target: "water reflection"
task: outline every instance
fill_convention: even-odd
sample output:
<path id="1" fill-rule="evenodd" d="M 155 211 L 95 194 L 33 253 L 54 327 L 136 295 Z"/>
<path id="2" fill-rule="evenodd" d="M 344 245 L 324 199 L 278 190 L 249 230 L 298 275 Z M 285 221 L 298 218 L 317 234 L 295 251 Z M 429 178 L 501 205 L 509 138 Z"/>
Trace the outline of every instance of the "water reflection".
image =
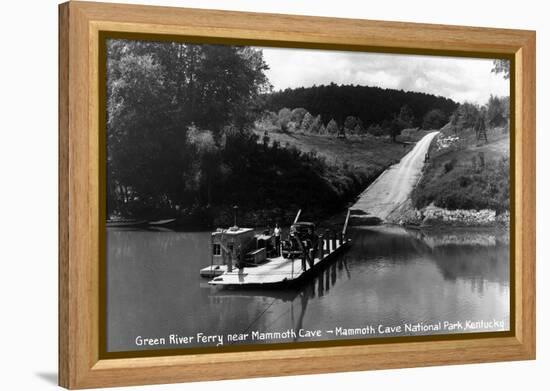
<path id="1" fill-rule="evenodd" d="M 108 288 L 107 350 L 113 351 L 170 348 L 175 346 L 136 347 L 135 336 L 160 337 L 175 333 L 179 335 L 262 332 L 294 330 L 297 337 L 283 341 L 257 341 L 253 343 L 298 341 L 336 338 L 329 331 L 338 327 L 351 328 L 382 324 L 393 325 L 416 322 L 456 321 L 498 319 L 505 323 L 493 330 L 507 329 L 509 321 L 509 275 L 508 240 L 505 234 L 488 231 L 465 231 L 428 233 L 386 227 L 382 229 L 355 229 L 351 232 L 353 244 L 347 252 L 297 289 L 283 290 L 253 290 L 213 288 L 198 276 L 198 270 L 210 262 L 210 233 L 197 233 L 108 230 L 107 284 Z M 299 329 L 322 329 L 324 335 L 314 338 L 299 338 Z"/>
<path id="2" fill-rule="evenodd" d="M 409 260 L 412 254 L 417 254 L 427 258 L 437 265 L 445 279 L 454 280 L 461 278 L 476 280 L 484 280 L 508 284 L 509 280 L 509 267 L 508 263 L 509 245 L 509 239 L 506 232 L 487 230 L 479 230 L 432 231 L 407 230 L 400 227 L 387 227 L 379 229 L 368 228 L 356 233 L 354 237 L 354 249 L 357 254 L 365 254 L 366 259 L 379 257 L 396 262 Z"/>

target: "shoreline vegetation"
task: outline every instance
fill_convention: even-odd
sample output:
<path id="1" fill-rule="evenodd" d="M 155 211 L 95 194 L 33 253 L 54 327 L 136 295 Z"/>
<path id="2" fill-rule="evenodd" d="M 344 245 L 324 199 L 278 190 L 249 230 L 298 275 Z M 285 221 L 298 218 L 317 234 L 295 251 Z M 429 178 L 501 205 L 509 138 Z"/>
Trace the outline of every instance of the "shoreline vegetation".
<path id="1" fill-rule="evenodd" d="M 334 84 L 273 91 L 265 72 L 268 68 L 261 49 L 239 46 L 109 40 L 107 51 L 107 223 L 115 225 L 138 223 L 191 229 L 233 225 L 234 221 L 234 205 L 238 206 L 237 224 L 255 227 L 291 223 L 298 209 L 303 209 L 303 219 L 322 222 L 346 209 L 364 189 L 386 169 L 400 160 L 425 133 L 424 129 L 438 129 L 449 123 L 459 142 L 451 142 L 452 148 L 468 139 L 474 125 L 464 122 L 479 118 L 482 109 L 474 105 L 459 104 L 447 98 L 428 94 L 364 86 Z M 437 181 L 448 179 L 438 173 L 441 168 L 455 174 L 461 170 L 466 178 L 473 172 L 462 163 L 460 148 L 455 151 L 456 157 L 447 162 L 444 149 L 436 150 L 412 199 L 415 209 L 438 216 L 428 205 L 452 209 L 464 206 L 445 204 L 437 196 Z M 491 160 L 488 152 L 473 169 L 486 171 L 478 175 L 486 184 L 499 175 L 506 163 Z M 498 191 L 487 205 L 474 201 L 473 209 L 492 208 L 508 196 Z M 487 105 L 489 111 L 499 104 L 504 108 L 505 101 L 495 98 Z"/>
<path id="2" fill-rule="evenodd" d="M 406 206 L 392 216 L 392 222 L 408 227 L 414 228 L 415 227 L 424 229 L 429 228 L 454 227 L 456 228 L 465 227 L 488 228 L 493 227 L 508 228 L 510 217 L 508 211 L 498 214 L 494 210 L 488 209 L 483 209 L 479 210 L 473 209 L 459 209 L 451 210 L 431 205 L 418 209 L 414 208 L 410 202 Z"/>

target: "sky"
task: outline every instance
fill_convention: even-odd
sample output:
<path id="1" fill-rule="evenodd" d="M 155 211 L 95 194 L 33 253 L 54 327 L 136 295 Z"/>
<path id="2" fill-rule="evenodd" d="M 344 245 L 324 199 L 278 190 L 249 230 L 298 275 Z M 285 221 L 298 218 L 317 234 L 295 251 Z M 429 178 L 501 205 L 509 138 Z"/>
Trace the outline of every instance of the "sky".
<path id="1" fill-rule="evenodd" d="M 509 96 L 509 80 L 505 80 L 501 74 L 495 74 L 491 72 L 493 64 L 491 59 L 484 59 L 373 53 L 280 48 L 262 48 L 264 55 L 264 59 L 271 68 L 266 72 L 275 91 L 280 89 L 311 86 L 332 83 L 362 85 L 429 93 L 446 97 L 461 103 L 466 101 L 485 105 L 490 95 Z"/>

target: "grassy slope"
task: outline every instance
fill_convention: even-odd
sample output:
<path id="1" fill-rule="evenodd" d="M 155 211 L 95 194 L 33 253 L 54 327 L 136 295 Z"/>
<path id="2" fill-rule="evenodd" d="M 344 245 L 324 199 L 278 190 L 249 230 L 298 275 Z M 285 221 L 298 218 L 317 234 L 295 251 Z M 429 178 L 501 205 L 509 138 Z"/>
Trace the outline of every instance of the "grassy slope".
<path id="1" fill-rule="evenodd" d="M 383 137 L 363 136 L 349 136 L 343 140 L 332 136 L 295 133 L 269 132 L 270 142 L 277 141 L 282 146 L 293 146 L 306 153 L 313 151 L 325 158 L 329 165 L 348 166 L 351 170 L 363 172 L 372 181 L 389 166 L 397 162 L 408 152 L 412 149 L 413 143 L 427 133 L 420 130 L 414 138 L 398 137 L 398 143 L 393 143 Z M 257 133 L 261 138 L 264 133 L 258 131 Z"/>
<path id="2" fill-rule="evenodd" d="M 437 206 L 449 209 L 491 209 L 502 212 L 508 209 L 508 169 L 506 160 L 509 155 L 509 133 L 500 128 L 487 130 L 488 143 L 478 141 L 474 131 L 470 129 L 459 132 L 459 139 L 447 146 L 442 146 L 435 140 L 430 149 L 430 162 L 426 167 L 422 178 L 412 195 L 412 200 L 415 207 L 421 208 L 433 202 Z M 455 135 L 448 127 L 444 127 L 439 139 Z"/>

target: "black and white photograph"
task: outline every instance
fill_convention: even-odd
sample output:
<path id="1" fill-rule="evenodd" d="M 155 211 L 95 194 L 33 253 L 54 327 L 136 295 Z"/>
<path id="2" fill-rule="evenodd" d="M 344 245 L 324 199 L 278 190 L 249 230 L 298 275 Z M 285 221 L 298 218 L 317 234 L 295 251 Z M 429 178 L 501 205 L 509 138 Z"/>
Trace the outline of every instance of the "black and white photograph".
<path id="1" fill-rule="evenodd" d="M 480 58 L 318 49 L 109 38 L 105 40 L 105 252 L 105 349 L 107 353 L 217 349 L 288 344 L 307 347 L 309 343 L 367 343 L 376 339 L 492 334 L 511 330 L 510 185 L 510 62 L 500 58 Z"/>

